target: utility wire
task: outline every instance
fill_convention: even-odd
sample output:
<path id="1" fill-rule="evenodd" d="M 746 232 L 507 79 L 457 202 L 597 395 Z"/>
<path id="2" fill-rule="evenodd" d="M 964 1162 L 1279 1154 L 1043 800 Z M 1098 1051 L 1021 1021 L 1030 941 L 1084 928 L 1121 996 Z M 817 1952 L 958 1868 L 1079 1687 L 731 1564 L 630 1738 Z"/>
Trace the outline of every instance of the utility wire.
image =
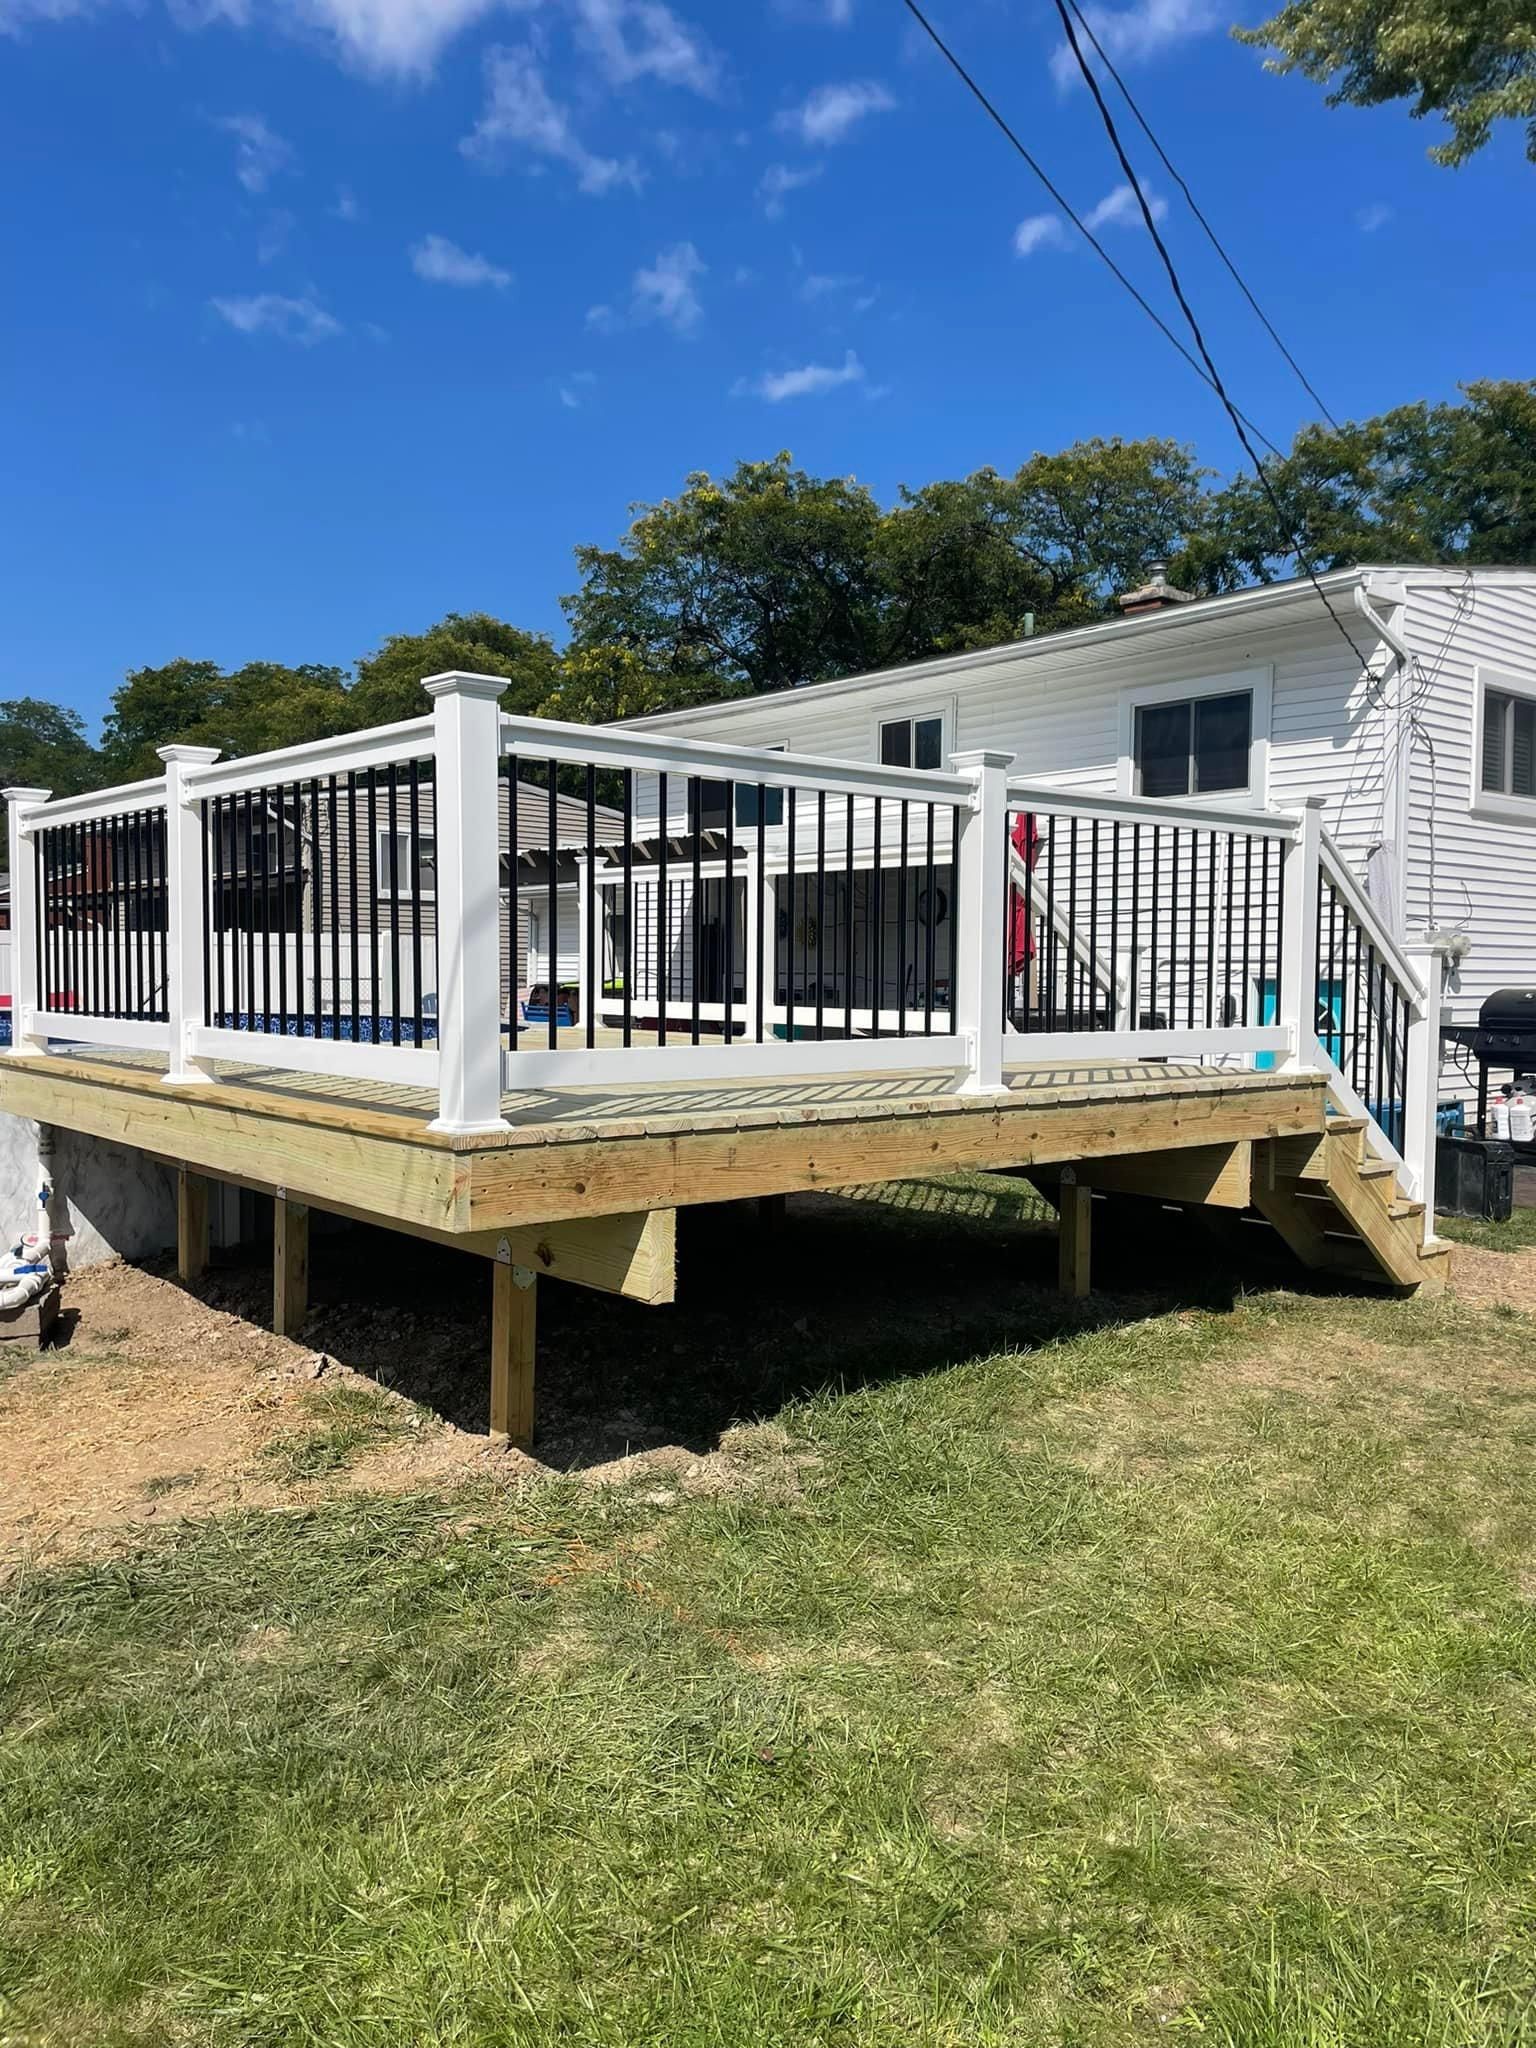
<path id="1" fill-rule="evenodd" d="M 1114 120 L 1095 75 L 1082 50 L 1066 0 L 1054 0 L 1075 59 L 1094 100 L 1119 163 L 1130 186 L 1205 367 L 1206 378 L 1223 405 L 1282 531 L 1290 540 L 1300 566 L 1363 671 L 1370 665 L 1324 589 L 1249 437 L 1249 425 L 1229 395 L 1187 297 L 1180 276 L 1156 223 L 1156 218 L 1125 149 Z"/>
<path id="2" fill-rule="evenodd" d="M 1069 0 L 1071 11 L 1149 142 L 1235 283 L 1292 371 L 1331 427 L 1339 431 L 1339 423 L 1269 319 L 1193 195 L 1191 189 L 1170 158 L 1098 38 L 1090 21 L 1076 0 Z"/>
<path id="3" fill-rule="evenodd" d="M 1117 280 L 1195 373 L 1222 399 L 1230 415 L 1278 458 L 1284 460 L 1283 451 L 1256 425 L 1236 410 L 1209 368 L 1203 366 L 1118 264 L 1066 198 L 924 14 L 916 0 L 903 0 L 903 4 L 1063 213 Z"/>

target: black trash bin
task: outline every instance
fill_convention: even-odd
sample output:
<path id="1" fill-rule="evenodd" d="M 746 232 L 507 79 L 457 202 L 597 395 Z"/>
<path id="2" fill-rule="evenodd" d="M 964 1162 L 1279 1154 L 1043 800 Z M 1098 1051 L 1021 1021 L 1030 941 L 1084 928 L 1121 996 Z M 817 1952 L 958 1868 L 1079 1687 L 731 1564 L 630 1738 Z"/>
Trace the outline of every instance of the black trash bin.
<path id="1" fill-rule="evenodd" d="M 1435 1206 L 1437 1214 L 1499 1222 L 1509 1219 L 1513 1205 L 1514 1147 L 1507 1141 L 1441 1135 L 1437 1144 Z"/>

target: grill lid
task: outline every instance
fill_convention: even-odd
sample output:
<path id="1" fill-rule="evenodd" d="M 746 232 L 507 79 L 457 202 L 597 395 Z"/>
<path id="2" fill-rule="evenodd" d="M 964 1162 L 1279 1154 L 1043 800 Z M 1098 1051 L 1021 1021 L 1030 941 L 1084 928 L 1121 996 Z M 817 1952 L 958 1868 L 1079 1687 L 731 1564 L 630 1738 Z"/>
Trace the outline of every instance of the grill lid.
<path id="1" fill-rule="evenodd" d="M 1479 1014 L 1480 1030 L 1530 1037 L 1536 1043 L 1536 988 L 1505 988 L 1493 992 L 1482 1003 Z"/>

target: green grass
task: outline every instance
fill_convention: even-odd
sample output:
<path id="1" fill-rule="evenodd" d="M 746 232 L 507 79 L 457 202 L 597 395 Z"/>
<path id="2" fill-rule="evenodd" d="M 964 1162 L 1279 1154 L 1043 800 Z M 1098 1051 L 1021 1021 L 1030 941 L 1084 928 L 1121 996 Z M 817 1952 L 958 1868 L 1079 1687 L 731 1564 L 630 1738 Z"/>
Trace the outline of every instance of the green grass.
<path id="1" fill-rule="evenodd" d="M 1536 1208 L 1516 1208 L 1505 1222 L 1493 1223 L 1464 1218 L 1438 1217 L 1435 1226 L 1437 1234 L 1456 1242 L 1483 1249 L 1508 1252 L 1523 1250 L 1536 1245 Z"/>
<path id="2" fill-rule="evenodd" d="M 1536 1323 L 1429 1305 L 1256 1295 L 1223 1314 L 1191 1309 L 1106 1325 L 792 1404 L 746 1444 L 780 1483 L 671 1506 L 560 1481 L 524 1495 L 370 1498 L 183 1527 L 130 1562 L 51 1572 L 13 1588 L 0 1615 L 0 2044 L 105 2048 L 522 2048 L 1082 2048 L 1176 2038 L 1229 2048 L 1506 2048 L 1536 2042 Z"/>
<path id="3" fill-rule="evenodd" d="M 344 1471 L 366 1451 L 410 1428 L 409 1414 L 368 1387 L 339 1384 L 307 1390 L 300 1403 L 307 1414 L 318 1419 L 317 1426 L 285 1433 L 266 1444 L 260 1456 L 277 1478 L 290 1482 L 318 1479 Z"/>

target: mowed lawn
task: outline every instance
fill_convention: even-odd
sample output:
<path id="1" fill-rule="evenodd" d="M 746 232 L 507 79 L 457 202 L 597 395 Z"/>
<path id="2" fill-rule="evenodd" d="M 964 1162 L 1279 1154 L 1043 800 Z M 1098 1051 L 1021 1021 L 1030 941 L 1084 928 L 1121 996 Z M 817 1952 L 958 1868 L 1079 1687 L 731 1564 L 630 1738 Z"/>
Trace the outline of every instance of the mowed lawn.
<path id="1" fill-rule="evenodd" d="M 128 1561 L 58 1570 L 13 1585 L 0 1604 L 0 2042 L 11 2048 L 576 2044 L 728 2048 L 1033 2048 L 1175 2039 L 1268 2048 L 1475 2048 L 1536 2041 L 1536 1323 L 1516 1311 L 1253 1291 L 1209 1305 L 1108 1301 L 1066 1329 L 1048 1293 L 1021 1291 L 982 1344 L 958 1296 L 943 1331 L 885 1322 L 846 1376 L 805 1337 L 806 1371 L 829 1382 L 738 1436 L 742 1483 L 713 1498 L 656 1482 L 321 1501 L 310 1510 L 188 1525 Z M 824 1226 L 844 1292 L 900 1290 L 957 1228 L 1006 1237 L 1007 1216 L 934 1217 L 916 1192 L 907 1206 Z M 736 1281 L 744 1328 L 821 1227 L 793 1222 L 773 1260 Z"/>

